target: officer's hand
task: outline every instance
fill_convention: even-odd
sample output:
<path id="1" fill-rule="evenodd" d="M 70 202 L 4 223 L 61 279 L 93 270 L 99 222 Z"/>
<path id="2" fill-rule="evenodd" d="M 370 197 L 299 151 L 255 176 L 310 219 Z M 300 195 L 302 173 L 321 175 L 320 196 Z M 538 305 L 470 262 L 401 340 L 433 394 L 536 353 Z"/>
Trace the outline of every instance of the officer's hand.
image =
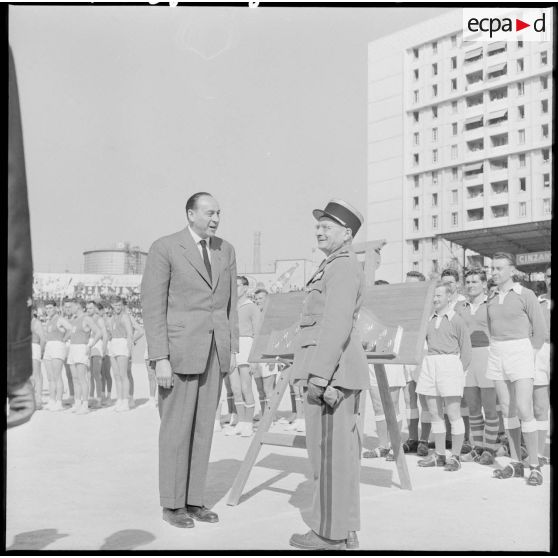
<path id="1" fill-rule="evenodd" d="M 170 389 L 173 384 L 173 379 L 170 361 L 167 359 L 156 360 L 155 371 L 156 377 L 158 385 L 163 388 Z"/>
<path id="2" fill-rule="evenodd" d="M 23 424 L 30 419 L 35 410 L 35 403 L 34 390 L 30 381 L 26 381 L 25 383 L 14 389 L 8 390 L 9 408 L 9 413 L 7 417 L 7 427 L 10 428 Z"/>
<path id="3" fill-rule="evenodd" d="M 342 400 L 343 396 L 341 391 L 329 385 L 324 390 L 323 398 L 324 402 L 332 408 L 335 408 Z"/>
<path id="4" fill-rule="evenodd" d="M 325 391 L 325 387 L 318 386 L 308 381 L 308 387 L 307 398 L 308 402 L 313 404 L 322 405 L 323 401 L 322 397 L 323 397 Z"/>
<path id="5" fill-rule="evenodd" d="M 232 373 L 237 366 L 236 361 L 236 355 L 235 353 L 231 353 L 230 366 L 229 374 Z"/>

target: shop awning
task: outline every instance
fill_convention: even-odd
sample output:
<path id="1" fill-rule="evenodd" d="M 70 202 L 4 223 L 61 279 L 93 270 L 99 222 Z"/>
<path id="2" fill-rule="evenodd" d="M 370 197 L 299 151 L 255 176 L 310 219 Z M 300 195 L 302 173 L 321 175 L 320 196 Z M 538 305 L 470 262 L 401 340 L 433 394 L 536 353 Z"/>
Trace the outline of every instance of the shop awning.
<path id="1" fill-rule="evenodd" d="M 488 120 L 494 120 L 506 117 L 508 112 L 508 109 L 500 109 L 502 110 L 495 111 L 489 114 L 488 116 Z"/>
<path id="2" fill-rule="evenodd" d="M 469 60 L 477 57 L 481 55 L 483 50 L 483 47 L 479 47 L 472 50 L 465 52 L 464 56 L 464 60 Z"/>
<path id="3" fill-rule="evenodd" d="M 483 164 L 484 163 L 480 162 L 478 163 L 474 163 L 466 165 L 465 165 L 463 169 L 464 173 L 474 172 L 478 172 L 483 170 Z"/>
<path id="4" fill-rule="evenodd" d="M 506 63 L 502 63 L 491 66 L 487 70 L 487 74 L 492 74 L 497 72 L 502 71 L 506 68 Z"/>
<path id="5" fill-rule="evenodd" d="M 474 124 L 479 123 L 482 125 L 483 121 L 483 115 L 479 115 L 477 116 L 471 117 L 466 119 L 465 122 L 465 126 Z"/>
<path id="6" fill-rule="evenodd" d="M 487 50 L 488 54 L 489 53 L 507 48 L 506 43 L 505 41 L 499 41 L 488 45 Z"/>

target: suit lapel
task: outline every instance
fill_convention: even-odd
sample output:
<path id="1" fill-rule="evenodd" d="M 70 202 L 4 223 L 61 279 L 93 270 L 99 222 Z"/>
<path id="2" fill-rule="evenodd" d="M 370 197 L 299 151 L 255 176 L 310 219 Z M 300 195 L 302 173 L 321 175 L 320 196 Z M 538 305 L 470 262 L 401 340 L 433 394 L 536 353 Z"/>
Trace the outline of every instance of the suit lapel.
<path id="1" fill-rule="evenodd" d="M 211 282 L 200 253 L 190 233 L 187 228 L 185 228 L 179 243 L 184 248 L 184 255 L 186 258 L 211 288 Z M 213 272 L 213 264 L 212 266 L 212 274 Z"/>
<path id="2" fill-rule="evenodd" d="M 217 249 L 217 238 L 211 238 L 210 244 L 211 264 L 213 284 L 212 288 L 214 292 L 217 287 L 220 275 L 222 264 L 222 254 L 220 249 Z M 219 248 L 223 244 L 219 243 Z"/>

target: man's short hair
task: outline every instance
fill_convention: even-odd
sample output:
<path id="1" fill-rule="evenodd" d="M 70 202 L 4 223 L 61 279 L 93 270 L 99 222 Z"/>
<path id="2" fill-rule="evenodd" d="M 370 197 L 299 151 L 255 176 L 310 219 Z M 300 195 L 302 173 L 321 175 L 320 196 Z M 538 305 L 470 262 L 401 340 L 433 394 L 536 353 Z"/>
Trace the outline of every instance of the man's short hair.
<path id="1" fill-rule="evenodd" d="M 457 282 L 459 282 L 459 275 L 458 271 L 452 268 L 445 268 L 441 273 L 441 278 L 448 276 L 452 276 L 455 280 Z"/>
<path id="2" fill-rule="evenodd" d="M 259 288 L 254 292 L 254 296 L 262 293 L 267 294 L 265 295 L 269 294 L 267 290 L 263 288 Z"/>
<path id="3" fill-rule="evenodd" d="M 470 269 L 466 272 L 464 277 L 465 279 L 470 276 L 478 275 L 480 279 L 482 282 L 486 282 L 487 280 L 486 272 L 481 268 L 473 268 L 471 269 Z"/>
<path id="4" fill-rule="evenodd" d="M 515 266 L 515 258 L 511 253 L 507 252 L 497 252 L 492 256 L 492 260 L 499 259 L 505 259 L 508 261 L 510 265 Z"/>
<path id="5" fill-rule="evenodd" d="M 185 208 L 187 214 L 189 210 L 195 210 L 197 207 L 197 203 L 200 197 L 205 196 L 213 197 L 210 193 L 206 192 L 198 192 L 194 194 L 187 200 Z"/>
<path id="6" fill-rule="evenodd" d="M 418 278 L 419 281 L 425 281 L 426 279 L 424 275 L 420 272 L 415 270 L 410 270 L 412 271 L 408 271 L 406 275 L 408 277 Z"/>
<path id="7" fill-rule="evenodd" d="M 435 286 L 435 289 L 442 287 L 445 288 L 446 292 L 448 295 L 452 295 L 454 291 L 453 292 L 454 285 L 450 283 L 442 281 L 438 281 Z"/>
<path id="8" fill-rule="evenodd" d="M 249 282 L 247 278 L 244 276 L 237 276 L 237 281 L 239 281 L 245 286 L 249 286 Z"/>
<path id="9" fill-rule="evenodd" d="M 379 279 L 377 280 L 375 280 L 374 284 L 376 285 L 380 285 L 389 284 L 389 282 L 385 280 Z"/>
<path id="10" fill-rule="evenodd" d="M 56 301 L 52 299 L 49 299 L 45 301 L 45 306 L 50 305 L 54 307 L 57 307 L 57 303 Z"/>

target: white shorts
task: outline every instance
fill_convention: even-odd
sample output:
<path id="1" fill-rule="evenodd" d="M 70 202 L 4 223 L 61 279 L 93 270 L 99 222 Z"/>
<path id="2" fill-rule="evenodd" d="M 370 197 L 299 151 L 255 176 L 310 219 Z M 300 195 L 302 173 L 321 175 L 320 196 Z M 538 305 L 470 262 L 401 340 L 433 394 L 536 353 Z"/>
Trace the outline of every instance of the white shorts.
<path id="1" fill-rule="evenodd" d="M 67 357 L 67 346 L 65 342 L 54 340 L 50 340 L 46 342 L 44 355 L 43 356 L 43 360 L 49 360 L 58 359 L 62 361 L 65 361 Z"/>
<path id="2" fill-rule="evenodd" d="M 384 364 L 388 385 L 390 388 L 399 387 L 405 387 L 407 382 L 404 367 L 406 365 L 392 364 Z M 378 386 L 374 365 L 369 365 L 370 377 L 370 384 L 374 387 Z"/>
<path id="3" fill-rule="evenodd" d="M 465 383 L 465 374 L 459 356 L 454 354 L 443 354 L 441 355 L 426 355 L 423 361 L 421 372 L 417 384 L 416 392 L 423 395 L 448 397 L 451 396 L 463 396 L 463 391 Z"/>
<path id="4" fill-rule="evenodd" d="M 107 350 L 110 357 L 124 356 L 129 357 L 130 353 L 128 349 L 128 344 L 126 338 L 114 338 L 109 341 Z"/>
<path id="5" fill-rule="evenodd" d="M 534 385 L 549 385 L 550 381 L 550 343 L 545 342 L 540 349 L 537 354 L 535 360 L 535 376 Z"/>
<path id="6" fill-rule="evenodd" d="M 89 357 L 87 353 L 87 344 L 70 344 L 70 346 L 67 363 L 71 365 L 82 364 L 88 366 L 90 365 Z"/>
<path id="7" fill-rule="evenodd" d="M 489 348 L 487 372 L 486 378 L 493 380 L 507 380 L 512 382 L 522 379 L 535 378 L 535 360 L 533 348 L 529 339 L 524 339 L 500 341 L 491 339 Z"/>
<path id="8" fill-rule="evenodd" d="M 103 343 L 102 339 L 99 339 L 91 348 L 91 352 L 90 356 L 93 357 L 102 357 L 104 356 L 103 347 Z"/>
<path id="9" fill-rule="evenodd" d="M 32 360 L 41 360 L 41 349 L 40 344 L 36 343 L 32 343 Z"/>
<path id="10" fill-rule="evenodd" d="M 252 345 L 253 341 L 253 337 L 245 337 L 241 336 L 239 339 L 239 352 L 236 356 L 236 362 L 237 366 L 242 365 L 247 365 L 249 364 L 248 360 Z"/>
<path id="11" fill-rule="evenodd" d="M 487 379 L 488 347 L 472 347 L 472 353 L 471 364 L 466 372 L 465 387 L 494 388 L 493 380 Z"/>

